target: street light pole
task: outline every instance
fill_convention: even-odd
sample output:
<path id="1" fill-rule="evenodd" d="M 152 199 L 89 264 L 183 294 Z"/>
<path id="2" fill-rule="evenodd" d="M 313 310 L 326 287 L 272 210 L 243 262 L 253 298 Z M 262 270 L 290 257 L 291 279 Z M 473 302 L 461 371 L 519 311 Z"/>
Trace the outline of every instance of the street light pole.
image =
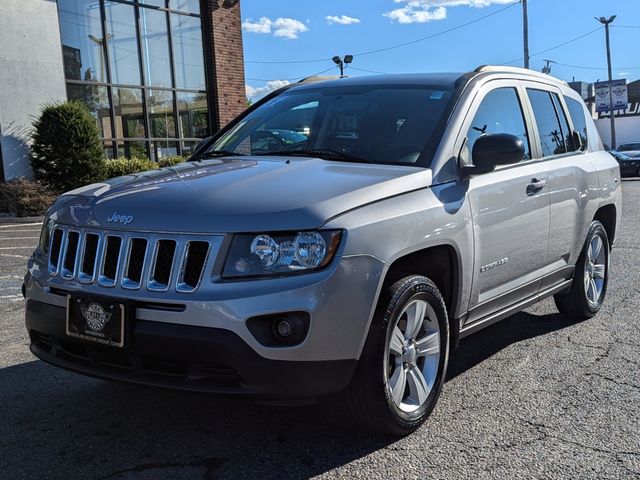
<path id="1" fill-rule="evenodd" d="M 609 91 L 610 113 L 611 147 L 610 145 L 611 150 L 616 148 L 615 114 L 613 106 L 613 95 L 611 87 L 612 77 L 612 68 L 610 46 L 609 25 L 615 20 L 616 16 L 615 14 L 607 19 L 606 17 L 595 18 L 605 26 L 606 48 L 608 69 Z"/>
<path id="2" fill-rule="evenodd" d="M 353 59 L 353 55 L 346 55 L 345 54 L 344 59 L 339 56 L 334 56 L 332 60 L 337 65 L 340 70 L 340 77 L 343 78 L 344 76 L 344 71 L 347 66 L 348 65 L 352 63 Z"/>
<path id="3" fill-rule="evenodd" d="M 529 63 L 530 57 L 529 53 L 528 30 L 528 19 L 527 0 L 521 0 L 523 9 L 523 35 L 524 57 L 524 68 L 529 69 Z"/>

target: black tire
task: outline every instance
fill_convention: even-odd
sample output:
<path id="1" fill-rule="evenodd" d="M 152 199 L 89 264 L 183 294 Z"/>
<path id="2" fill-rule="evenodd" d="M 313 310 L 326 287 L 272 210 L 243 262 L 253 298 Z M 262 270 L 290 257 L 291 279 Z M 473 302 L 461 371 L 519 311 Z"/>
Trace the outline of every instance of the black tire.
<path id="1" fill-rule="evenodd" d="M 555 303 L 560 313 L 569 318 L 578 321 L 587 319 L 593 317 L 601 308 L 606 294 L 609 272 L 609 258 L 610 250 L 608 238 L 606 231 L 602 223 L 596 220 L 590 226 L 584 246 L 576 264 L 574 276 L 570 289 L 566 292 L 554 296 Z M 585 281 L 589 275 L 585 266 L 588 261 L 588 251 L 592 242 L 597 236 L 601 239 L 605 258 L 604 265 L 604 278 L 601 293 L 596 303 L 588 301 L 586 289 Z"/>
<path id="2" fill-rule="evenodd" d="M 446 307 L 442 296 L 433 282 L 426 277 L 414 275 L 405 277 L 395 283 L 382 292 L 354 377 L 344 396 L 349 411 L 356 422 L 365 429 L 395 436 L 402 436 L 410 434 L 422 425 L 433 409 L 440 394 L 446 374 L 449 352 L 449 327 Z M 419 369 L 423 368 L 428 360 L 436 376 L 425 402 L 413 412 L 408 413 L 400 409 L 393 400 L 386 376 L 389 372 L 389 350 L 388 343 L 395 328 L 400 326 L 400 317 L 406 308 L 417 300 L 423 300 L 432 309 L 436 316 L 439 333 L 439 353 L 430 353 L 430 360 L 423 359 L 421 368 L 418 357 L 410 365 Z M 424 324 L 435 328 L 435 319 L 427 321 L 426 311 Z M 402 364 L 403 369 L 410 364 Z M 410 392 L 409 387 L 402 392 Z M 434 362 L 437 357 L 437 369 Z M 438 344 L 436 339 L 434 346 Z"/>

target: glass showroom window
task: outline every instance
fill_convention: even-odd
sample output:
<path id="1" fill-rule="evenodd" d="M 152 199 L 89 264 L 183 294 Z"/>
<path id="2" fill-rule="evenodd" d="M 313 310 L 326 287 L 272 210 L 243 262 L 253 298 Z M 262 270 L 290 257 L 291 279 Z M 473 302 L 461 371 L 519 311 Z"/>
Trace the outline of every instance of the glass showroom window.
<path id="1" fill-rule="evenodd" d="M 168 155 L 188 154 L 199 140 L 211 134 L 206 89 L 203 37 L 199 0 L 58 0 L 58 6 L 68 99 L 83 101 L 95 119 L 104 142 L 105 154 L 108 158 L 119 157 L 147 156 L 156 160 Z"/>

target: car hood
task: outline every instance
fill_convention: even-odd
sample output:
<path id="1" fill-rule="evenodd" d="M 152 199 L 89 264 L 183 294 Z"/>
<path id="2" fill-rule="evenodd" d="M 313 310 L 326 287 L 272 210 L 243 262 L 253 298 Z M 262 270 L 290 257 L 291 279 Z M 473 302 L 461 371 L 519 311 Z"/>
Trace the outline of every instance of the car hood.
<path id="1" fill-rule="evenodd" d="M 53 219 L 59 223 L 112 229 L 210 233 L 292 230 L 318 228 L 331 218 L 360 206 L 409 191 L 429 187 L 432 178 L 430 169 L 407 166 L 361 164 L 330 161 L 314 158 L 254 157 L 232 157 L 185 163 L 171 167 L 118 178 L 81 188 L 62 195 L 50 210 Z"/>
<path id="2" fill-rule="evenodd" d="M 630 158 L 622 159 L 624 160 L 638 160 L 636 159 L 640 158 L 640 151 L 632 150 L 633 151 L 629 151 L 619 152 Z"/>

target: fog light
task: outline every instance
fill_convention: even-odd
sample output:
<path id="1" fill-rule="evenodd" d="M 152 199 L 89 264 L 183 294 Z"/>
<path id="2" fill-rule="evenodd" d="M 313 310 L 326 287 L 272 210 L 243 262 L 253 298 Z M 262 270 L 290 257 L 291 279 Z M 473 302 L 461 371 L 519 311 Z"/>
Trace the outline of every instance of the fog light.
<path id="1" fill-rule="evenodd" d="M 285 345 L 291 345 L 300 343 L 306 334 L 306 323 L 299 317 L 291 315 L 290 315 L 276 317 L 272 323 L 272 334 L 277 343 Z"/>
<path id="2" fill-rule="evenodd" d="M 277 323 L 276 327 L 278 335 L 282 337 L 287 337 L 291 334 L 292 330 L 292 328 L 290 324 L 287 320 L 282 320 L 278 322 Z"/>

